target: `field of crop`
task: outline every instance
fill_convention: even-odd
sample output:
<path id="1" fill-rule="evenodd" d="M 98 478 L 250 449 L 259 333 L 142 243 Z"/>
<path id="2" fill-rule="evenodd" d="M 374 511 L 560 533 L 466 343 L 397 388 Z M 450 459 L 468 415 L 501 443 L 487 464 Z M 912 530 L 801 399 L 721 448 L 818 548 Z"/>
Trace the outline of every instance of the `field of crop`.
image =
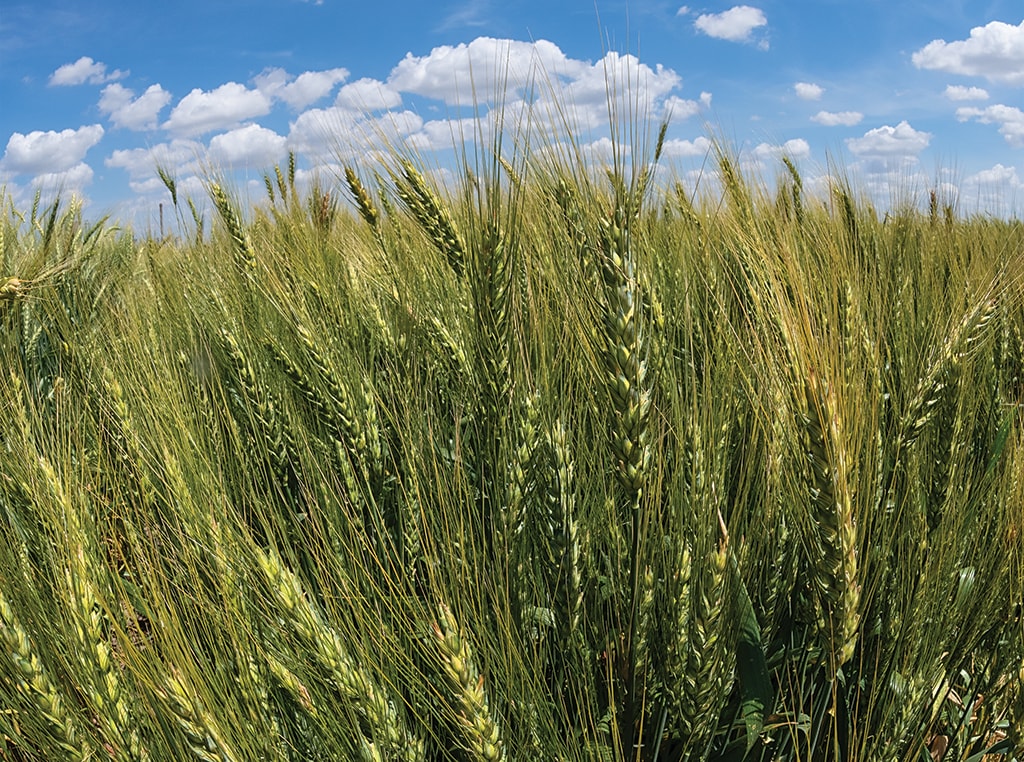
<path id="1" fill-rule="evenodd" d="M 174 177 L 163 175 L 180 234 L 162 239 L 84 220 L 74 203 L 20 210 L 0 195 L 0 760 L 638 760 L 1007 760 L 1024 758 L 1024 229 L 1018 221 L 962 217 L 940 204 L 879 212 L 842 180 L 815 198 L 788 161 L 770 192 L 745 177 L 726 150 L 713 159 L 718 184 L 701 194 L 616 158 L 600 172 L 572 150 L 495 144 L 465 152 L 462 175 L 442 185 L 423 162 L 398 152 L 300 191 L 293 161 L 266 173 L 266 199 L 247 204 L 211 177 L 208 199 L 179 198 Z"/>

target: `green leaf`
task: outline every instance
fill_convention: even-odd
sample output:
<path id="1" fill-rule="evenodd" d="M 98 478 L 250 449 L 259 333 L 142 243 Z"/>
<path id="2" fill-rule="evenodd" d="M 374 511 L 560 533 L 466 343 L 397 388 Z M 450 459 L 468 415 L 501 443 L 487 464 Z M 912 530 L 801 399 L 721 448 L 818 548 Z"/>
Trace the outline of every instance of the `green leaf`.
<path id="1" fill-rule="evenodd" d="M 765 718 L 774 703 L 774 692 L 764 652 L 762 648 L 760 628 L 749 594 L 734 563 L 733 567 L 737 578 L 737 598 L 739 625 L 736 652 L 736 667 L 740 690 L 740 714 L 746 728 L 746 749 L 748 754 L 756 743 L 764 727 Z"/>
<path id="2" fill-rule="evenodd" d="M 995 754 L 1005 755 L 1015 751 L 1015 744 L 1009 739 L 1005 739 L 982 751 L 967 758 L 964 762 L 982 762 L 986 755 Z"/>
<path id="3" fill-rule="evenodd" d="M 1013 409 L 1004 418 L 997 433 L 993 444 L 992 453 L 986 471 L 986 476 L 991 475 L 994 471 L 1001 457 L 1006 445 L 1016 412 L 1016 408 Z"/>

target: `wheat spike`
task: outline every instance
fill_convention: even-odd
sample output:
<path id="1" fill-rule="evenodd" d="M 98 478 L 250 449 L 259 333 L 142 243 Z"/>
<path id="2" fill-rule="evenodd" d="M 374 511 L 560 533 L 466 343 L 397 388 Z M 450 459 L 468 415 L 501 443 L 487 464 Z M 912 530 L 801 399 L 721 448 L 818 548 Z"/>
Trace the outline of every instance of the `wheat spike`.
<path id="1" fill-rule="evenodd" d="M 446 257 L 449 265 L 457 277 L 462 277 L 465 270 L 465 256 L 466 248 L 450 213 L 416 167 L 410 161 L 405 160 L 401 162 L 402 178 L 395 177 L 395 186 L 397 195 L 437 249 Z"/>
<path id="2" fill-rule="evenodd" d="M 16 690 L 30 700 L 37 708 L 38 716 L 45 719 L 52 730 L 54 741 L 73 759 L 86 761 L 94 756 L 94 750 L 90 748 L 72 716 L 66 709 L 64 700 L 34 648 L 28 632 L 21 623 L 11 603 L 0 588 L 0 636 L 5 644 L 5 651 L 13 667 Z"/>
<path id="3" fill-rule="evenodd" d="M 468 752 L 479 762 L 499 762 L 505 758 L 504 746 L 499 726 L 492 713 L 485 690 L 485 682 L 476 665 L 470 646 L 450 609 L 442 604 L 439 608 L 439 618 L 431 625 L 438 645 L 443 668 L 461 708 L 459 725 Z"/>
<path id="4" fill-rule="evenodd" d="M 297 462 L 295 442 L 281 410 L 281 402 L 259 380 L 254 369 L 232 332 L 226 328 L 221 328 L 220 339 L 237 378 L 236 403 L 251 416 L 256 430 L 251 434 L 255 451 L 267 453 L 276 485 L 291 503 L 297 498 L 293 464 Z"/>
<path id="5" fill-rule="evenodd" d="M 379 215 L 372 198 L 356 173 L 351 167 L 345 167 L 344 172 L 347 184 L 360 215 L 375 233 L 378 231 Z"/>
<path id="6" fill-rule="evenodd" d="M 729 617 L 730 613 L 728 564 L 729 538 L 719 514 L 721 536 L 716 548 L 709 553 L 701 575 L 687 594 L 693 600 L 689 625 L 687 666 L 682 676 L 681 690 L 677 695 L 675 711 L 683 737 L 687 738 L 690 749 L 700 749 L 714 730 L 717 721 L 716 710 L 722 706 L 732 679 L 735 655 L 728 638 Z"/>
<path id="7" fill-rule="evenodd" d="M 651 456 L 647 436 L 647 422 L 651 401 L 647 380 L 647 366 L 644 354 L 642 324 L 637 296 L 638 288 L 629 238 L 627 212 L 620 203 L 610 217 L 602 220 L 601 251 L 601 271 L 605 287 L 607 303 L 604 321 L 606 347 L 605 369 L 614 412 L 614 424 L 611 434 L 617 479 L 628 495 L 637 500 L 641 490 Z"/>
<path id="8" fill-rule="evenodd" d="M 240 269 L 244 272 L 250 272 L 255 269 L 257 262 L 256 255 L 250 240 L 233 205 L 221 185 L 215 183 L 210 186 L 209 191 L 215 207 L 220 215 L 234 244 L 235 257 Z"/>
<path id="9" fill-rule="evenodd" d="M 331 673 L 332 679 L 341 693 L 367 721 L 371 732 L 365 740 L 367 752 L 376 749 L 375 743 L 381 743 L 391 755 L 408 762 L 420 762 L 425 754 L 424 742 L 407 731 L 394 699 L 390 698 L 382 687 L 352 659 L 336 631 L 326 623 L 320 613 L 309 600 L 300 582 L 293 572 L 286 567 L 276 552 L 258 550 L 257 560 L 277 604 L 288 616 L 289 623 L 306 647 L 310 648 L 317 661 Z"/>
<path id="10" fill-rule="evenodd" d="M 856 644 L 860 618 L 860 588 L 858 580 L 857 535 L 853 514 L 852 498 L 848 481 L 849 459 L 846 450 L 842 422 L 832 390 L 812 371 L 805 382 L 804 395 L 804 423 L 806 427 L 809 489 L 812 520 L 816 537 L 812 546 L 816 549 L 812 562 L 818 599 L 818 627 L 827 648 L 833 655 L 834 668 L 838 669 L 852 657 Z"/>

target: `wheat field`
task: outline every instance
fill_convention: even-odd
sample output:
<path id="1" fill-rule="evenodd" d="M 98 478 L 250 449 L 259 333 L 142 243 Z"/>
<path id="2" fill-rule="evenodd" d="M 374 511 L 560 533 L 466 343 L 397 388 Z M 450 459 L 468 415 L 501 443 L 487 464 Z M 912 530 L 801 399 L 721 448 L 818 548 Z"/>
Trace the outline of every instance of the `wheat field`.
<path id="1" fill-rule="evenodd" d="M 1024 419 L 1024 230 L 1018 221 L 962 216 L 935 203 L 880 211 L 842 179 L 812 196 L 788 159 L 771 185 L 746 176 L 724 147 L 712 158 L 718 183 L 700 192 L 672 180 L 653 135 L 647 156 L 596 168 L 579 154 L 499 142 L 463 153 L 453 181 L 441 183 L 429 163 L 399 150 L 306 189 L 296 187 L 296 158 L 265 173 L 266 198 L 243 202 L 227 183 L 210 178 L 207 198 L 179 198 L 173 176 L 163 172 L 180 232 L 164 239 L 85 219 L 75 202 L 20 209 L 0 195 L 0 760 L 234 760 L 980 760 L 1024 758 Z"/>

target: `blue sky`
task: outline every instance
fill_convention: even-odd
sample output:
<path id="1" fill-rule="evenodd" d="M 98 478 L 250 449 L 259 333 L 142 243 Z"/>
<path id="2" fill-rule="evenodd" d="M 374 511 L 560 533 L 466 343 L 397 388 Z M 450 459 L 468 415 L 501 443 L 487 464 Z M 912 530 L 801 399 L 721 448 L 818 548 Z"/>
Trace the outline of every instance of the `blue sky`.
<path id="1" fill-rule="evenodd" d="M 344 2 L 340 0 L 187 0 L 171 3 L 71 0 L 0 1 L 0 183 L 24 207 L 37 187 L 81 195 L 91 218 L 107 213 L 136 224 L 151 224 L 158 202 L 169 200 L 155 173 L 158 163 L 173 173 L 181 191 L 201 199 L 204 167 L 234 173 L 242 193 L 262 194 L 262 173 L 294 150 L 300 155 L 301 180 L 371 156 L 382 135 L 427 153 L 451 145 L 451 121 L 478 115 L 487 124 L 498 62 L 508 67 L 507 112 L 525 113 L 525 80 L 545 82 L 534 100 L 537 121 L 551 115 L 551 103 L 569 104 L 589 150 L 599 157 L 609 150 L 604 82 L 606 71 L 634 81 L 633 94 L 655 121 L 672 111 L 665 156 L 683 182 L 696 183 L 709 147 L 709 127 L 738 151 L 744 167 L 771 180 L 784 153 L 800 166 L 808 188 L 823 187 L 829 167 L 839 166 L 882 206 L 893 196 L 936 187 L 965 213 L 1017 214 L 1024 195 L 1024 15 L 1019 1 L 917 0 L 756 0 L 725 2 L 475 0 Z"/>

